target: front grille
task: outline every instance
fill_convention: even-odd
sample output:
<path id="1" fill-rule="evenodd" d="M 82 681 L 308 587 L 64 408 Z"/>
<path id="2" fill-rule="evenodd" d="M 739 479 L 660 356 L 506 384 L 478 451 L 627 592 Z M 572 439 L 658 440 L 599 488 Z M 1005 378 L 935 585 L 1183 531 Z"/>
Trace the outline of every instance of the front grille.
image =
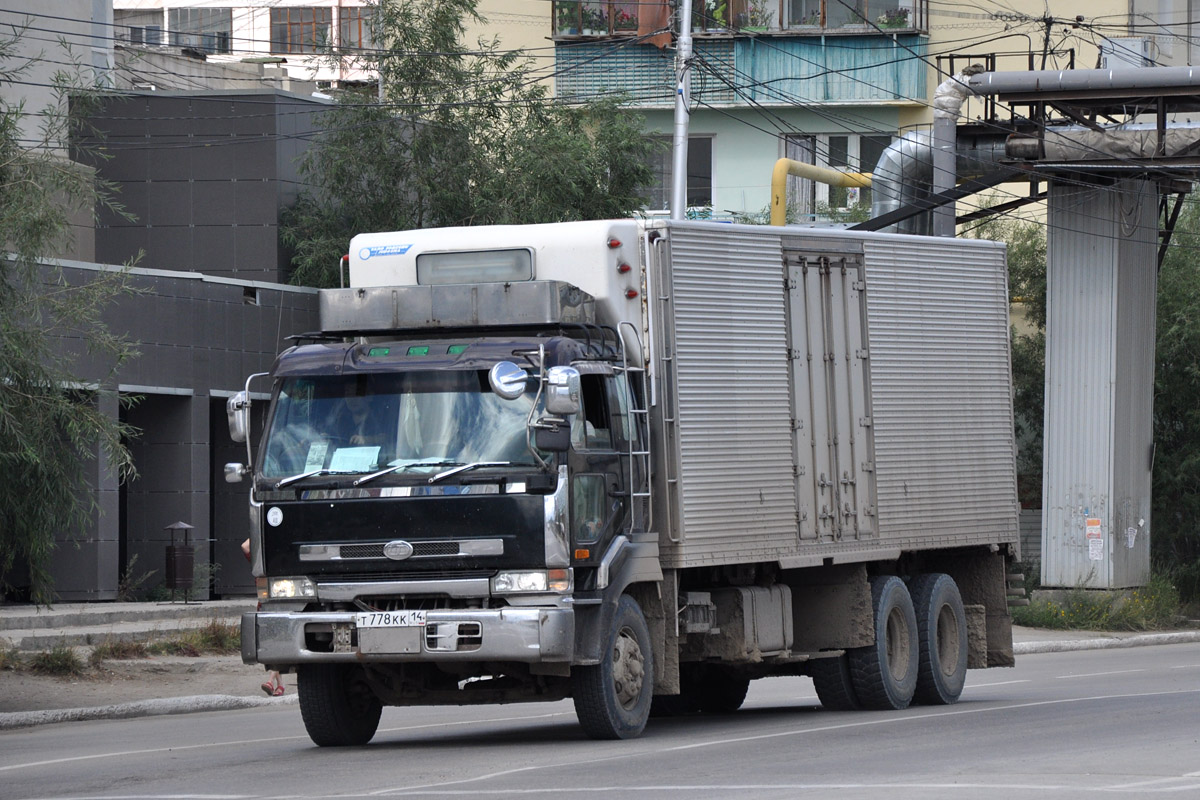
<path id="1" fill-rule="evenodd" d="M 342 545 L 339 549 L 341 559 L 376 559 L 385 557 L 382 544 L 365 544 L 361 545 Z"/>
<path id="2" fill-rule="evenodd" d="M 413 557 L 432 556 L 451 556 L 458 555 L 461 549 L 458 542 L 421 542 L 417 543 L 413 543 Z"/>

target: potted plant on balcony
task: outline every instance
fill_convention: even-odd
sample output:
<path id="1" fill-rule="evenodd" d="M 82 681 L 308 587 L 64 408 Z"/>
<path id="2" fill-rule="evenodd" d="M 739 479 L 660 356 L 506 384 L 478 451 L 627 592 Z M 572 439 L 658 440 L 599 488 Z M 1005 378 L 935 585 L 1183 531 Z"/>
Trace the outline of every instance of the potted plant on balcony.
<path id="1" fill-rule="evenodd" d="M 727 4 L 726 0 L 705 0 L 704 8 L 706 13 L 705 28 L 708 31 L 713 32 L 726 30 L 728 26 L 727 17 Z"/>
<path id="2" fill-rule="evenodd" d="M 560 0 L 556 5 L 556 22 L 555 31 L 557 35 L 578 35 L 580 22 L 580 8 L 578 0 Z"/>
<path id="3" fill-rule="evenodd" d="M 594 6 L 585 6 L 582 11 L 582 33 L 585 35 L 599 36 L 608 34 L 608 23 L 607 12 L 604 7 Z"/>
<path id="4" fill-rule="evenodd" d="M 771 27 L 773 20 L 773 11 L 769 6 L 769 0 L 749 0 L 746 7 L 744 29 L 752 31 L 765 31 Z"/>
<path id="5" fill-rule="evenodd" d="M 617 8 L 614 17 L 614 29 L 618 31 L 636 31 L 638 27 L 638 17 L 635 11 L 632 11 L 625 8 Z"/>
<path id="6" fill-rule="evenodd" d="M 885 11 L 877 18 L 876 22 L 879 27 L 884 29 L 897 28 L 909 28 L 909 9 L 905 8 L 893 8 Z"/>

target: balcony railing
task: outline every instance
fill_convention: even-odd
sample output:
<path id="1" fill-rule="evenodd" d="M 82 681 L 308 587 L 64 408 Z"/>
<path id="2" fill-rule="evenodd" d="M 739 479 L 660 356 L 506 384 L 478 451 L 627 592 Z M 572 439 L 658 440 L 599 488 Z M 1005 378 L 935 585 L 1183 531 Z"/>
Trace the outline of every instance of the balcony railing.
<path id="1" fill-rule="evenodd" d="M 780 35 L 872 34 L 902 32 L 926 33 L 928 29 L 928 0 L 694 0 L 692 30 L 699 35 L 775 34 Z M 649 18 L 655 6 L 667 0 L 642 0 L 638 2 L 618 2 L 614 0 L 554 0 L 554 37 L 596 37 L 636 35 L 639 31 L 639 12 Z M 651 33 L 643 26 L 643 33 Z"/>

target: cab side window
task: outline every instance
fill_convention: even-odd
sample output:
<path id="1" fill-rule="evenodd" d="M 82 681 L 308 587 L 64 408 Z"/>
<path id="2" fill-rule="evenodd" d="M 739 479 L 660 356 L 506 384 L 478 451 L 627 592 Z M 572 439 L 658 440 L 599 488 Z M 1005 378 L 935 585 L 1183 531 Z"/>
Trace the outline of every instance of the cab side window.
<path id="1" fill-rule="evenodd" d="M 613 449 L 612 433 L 612 423 L 609 411 L 609 399 L 606 385 L 611 379 L 603 375 L 587 374 L 581 376 L 581 385 L 582 409 L 579 415 L 583 422 L 579 444 L 588 449 Z"/>

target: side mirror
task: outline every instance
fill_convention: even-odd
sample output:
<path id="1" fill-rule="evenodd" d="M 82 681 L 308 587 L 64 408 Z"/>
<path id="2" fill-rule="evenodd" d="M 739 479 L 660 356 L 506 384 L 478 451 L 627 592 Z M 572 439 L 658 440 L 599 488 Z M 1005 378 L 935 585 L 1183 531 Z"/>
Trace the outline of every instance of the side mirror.
<path id="1" fill-rule="evenodd" d="M 580 407 L 580 373 L 574 367 L 564 366 L 556 366 L 549 369 L 547 373 L 546 403 L 546 409 L 549 413 L 562 416 L 579 413 Z"/>
<path id="2" fill-rule="evenodd" d="M 224 465 L 224 474 L 226 482 L 231 483 L 240 483 L 245 475 L 250 471 L 241 463 L 228 463 Z"/>
<path id="3" fill-rule="evenodd" d="M 566 452 L 570 445 L 570 426 L 565 422 L 558 423 L 544 420 L 540 421 L 541 427 L 536 428 L 534 434 L 534 441 L 537 448 L 547 452 Z"/>
<path id="4" fill-rule="evenodd" d="M 529 376 L 527 372 L 511 362 L 503 361 L 494 365 L 489 372 L 489 384 L 493 392 L 502 398 L 508 400 L 515 400 L 524 394 Z"/>
<path id="5" fill-rule="evenodd" d="M 250 415 L 250 399 L 247 391 L 240 391 L 230 397 L 227 401 L 227 416 L 231 439 L 235 442 L 242 443 L 247 441 L 249 433 Z"/>

